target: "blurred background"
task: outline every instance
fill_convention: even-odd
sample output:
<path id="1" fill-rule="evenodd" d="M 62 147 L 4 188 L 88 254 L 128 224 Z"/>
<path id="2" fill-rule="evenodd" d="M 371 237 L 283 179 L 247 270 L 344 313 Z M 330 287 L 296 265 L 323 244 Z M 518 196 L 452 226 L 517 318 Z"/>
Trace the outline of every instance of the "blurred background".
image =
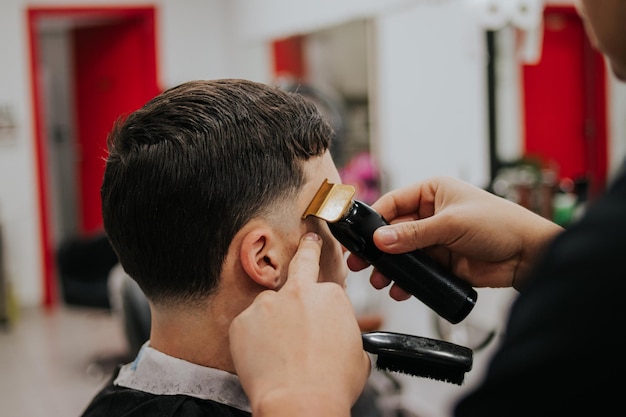
<path id="1" fill-rule="evenodd" d="M 358 198 L 372 203 L 381 193 L 433 175 L 452 175 L 523 205 L 563 225 L 578 217 L 610 180 L 626 150 L 626 91 L 608 72 L 602 57 L 592 48 L 571 0 L 354 0 L 305 2 L 301 0 L 195 0 L 115 1 L 3 0 L 0 4 L 0 388 L 0 403 L 8 415 L 79 415 L 116 363 L 132 355 L 128 325 L 115 316 L 116 303 L 109 295 L 110 275 L 117 261 L 102 234 L 99 191 L 104 165 L 106 135 L 117 115 L 134 110 L 161 90 L 192 79 L 245 78 L 282 86 L 312 97 L 337 131 L 332 153 L 346 183 L 355 184 Z M 428 417 L 447 416 L 455 400 L 481 378 L 486 361 L 498 342 L 513 292 L 503 289 L 480 289 L 477 306 L 466 320 L 454 326 L 444 322 L 414 298 L 398 304 L 368 286 L 367 271 L 349 277 L 348 290 L 360 314 L 374 317 L 375 328 L 449 340 L 475 349 L 474 366 L 462 386 L 400 375 L 372 381 L 381 410 L 403 408 L 408 413 Z"/>

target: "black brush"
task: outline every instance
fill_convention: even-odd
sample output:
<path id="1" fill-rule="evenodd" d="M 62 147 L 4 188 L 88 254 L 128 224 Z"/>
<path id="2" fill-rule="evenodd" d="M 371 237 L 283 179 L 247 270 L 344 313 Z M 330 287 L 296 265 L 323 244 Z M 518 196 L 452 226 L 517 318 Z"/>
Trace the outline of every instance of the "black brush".
<path id="1" fill-rule="evenodd" d="M 463 383 L 466 372 L 471 370 L 473 362 L 473 351 L 466 347 L 440 340 L 398 333 L 377 331 L 362 333 L 363 346 L 365 351 L 377 355 L 376 365 L 377 369 L 402 373 L 413 376 L 429 378 L 458 385 Z"/>

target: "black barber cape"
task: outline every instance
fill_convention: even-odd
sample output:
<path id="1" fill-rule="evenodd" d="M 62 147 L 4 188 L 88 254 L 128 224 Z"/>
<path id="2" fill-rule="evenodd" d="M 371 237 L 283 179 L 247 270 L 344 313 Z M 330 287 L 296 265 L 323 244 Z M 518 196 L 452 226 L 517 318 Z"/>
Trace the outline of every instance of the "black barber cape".
<path id="1" fill-rule="evenodd" d="M 104 389 L 100 391 L 82 415 L 84 417 L 146 417 L 157 416 L 161 417 L 180 416 L 192 417 L 199 416 L 224 417 L 250 417 L 250 413 L 210 400 L 204 400 L 185 395 L 158 395 L 113 385 L 113 378 Z"/>
<path id="2" fill-rule="evenodd" d="M 81 417 L 168 417 L 177 416 L 194 417 L 198 416 L 217 417 L 251 417 L 247 398 L 240 385 L 236 376 L 220 370 L 203 367 L 175 358 L 170 357 L 149 347 L 147 341 L 134 362 L 118 368 L 107 384 L 92 400 L 83 413 Z"/>
<path id="3" fill-rule="evenodd" d="M 624 398 L 615 391 L 625 386 L 626 364 L 624 357 L 624 346 L 621 341 L 626 323 L 626 171 L 622 169 L 604 195 L 590 203 L 580 221 L 568 227 L 552 244 L 513 304 L 503 339 L 488 368 L 485 381 L 457 405 L 455 412 L 456 417 L 481 416 L 513 417 L 518 416 L 604 416 L 621 414 L 624 409 Z"/>

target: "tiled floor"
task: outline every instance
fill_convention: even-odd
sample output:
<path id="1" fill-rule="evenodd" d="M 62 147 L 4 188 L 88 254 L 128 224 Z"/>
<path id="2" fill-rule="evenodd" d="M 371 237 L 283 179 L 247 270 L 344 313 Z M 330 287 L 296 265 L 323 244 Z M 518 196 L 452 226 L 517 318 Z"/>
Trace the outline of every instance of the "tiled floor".
<path id="1" fill-rule="evenodd" d="M 35 416 L 58 417 L 78 417 L 91 398 L 106 381 L 116 362 L 126 361 L 126 345 L 121 324 L 111 313 L 91 309 L 59 307 L 48 311 L 36 309 L 22 310 L 8 327 L 0 329 L 0 415 L 8 417 L 28 417 Z"/>

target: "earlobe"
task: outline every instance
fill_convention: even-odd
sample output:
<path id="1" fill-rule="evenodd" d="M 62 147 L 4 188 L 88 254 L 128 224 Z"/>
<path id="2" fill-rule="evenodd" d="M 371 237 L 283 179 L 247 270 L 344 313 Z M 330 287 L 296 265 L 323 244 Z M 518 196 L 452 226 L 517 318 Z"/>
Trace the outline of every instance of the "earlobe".
<path id="1" fill-rule="evenodd" d="M 240 249 L 240 261 L 244 270 L 249 277 L 258 284 L 269 289 L 278 289 L 281 284 L 281 268 L 278 253 L 277 240 L 270 229 L 266 228 L 255 228 L 247 233 L 243 238 Z"/>

